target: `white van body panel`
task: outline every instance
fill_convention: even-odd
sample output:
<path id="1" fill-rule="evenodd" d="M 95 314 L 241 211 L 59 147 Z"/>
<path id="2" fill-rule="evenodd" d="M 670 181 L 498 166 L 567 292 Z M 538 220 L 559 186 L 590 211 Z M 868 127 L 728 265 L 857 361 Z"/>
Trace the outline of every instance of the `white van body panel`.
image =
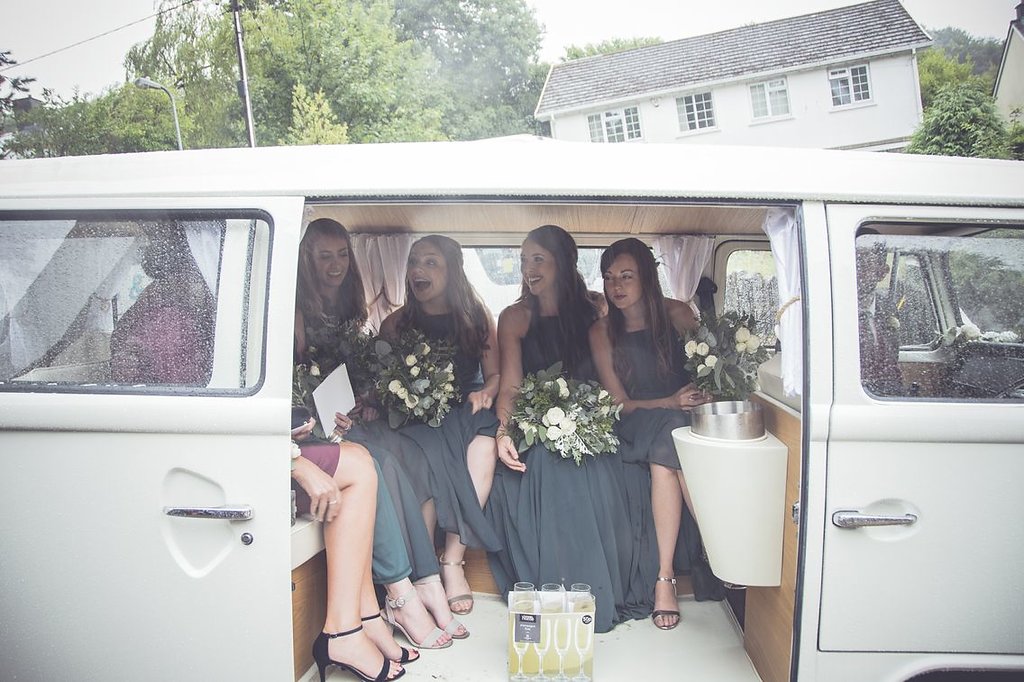
<path id="1" fill-rule="evenodd" d="M 289 471 L 287 425 L 296 251 L 303 199 L 240 198 L 158 198 L 22 200 L 0 197 L 0 210 L 259 209 L 278 219 L 273 229 L 287 237 L 274 243 L 270 272 L 281 271 L 266 303 L 264 291 L 253 292 L 255 307 L 267 310 L 265 321 L 247 333 L 265 336 L 266 359 L 264 379 L 250 395 L 122 395 L 0 391 L 0 535 L 3 539 L 0 567 L 6 586 L 0 593 L 0 656 L 5 679 L 116 679 L 119 671 L 150 679 L 290 679 L 292 672 L 291 637 L 289 500 L 281 489 Z M 164 507 L 249 505 L 253 517 L 243 522 L 166 516 Z M 226 243 L 220 301 L 232 300 L 236 319 L 242 300 L 233 286 L 233 260 L 245 255 Z M 215 349 L 214 377 L 226 367 L 238 367 L 238 344 L 223 343 Z M 264 367 L 262 353 L 248 363 L 257 380 Z"/>

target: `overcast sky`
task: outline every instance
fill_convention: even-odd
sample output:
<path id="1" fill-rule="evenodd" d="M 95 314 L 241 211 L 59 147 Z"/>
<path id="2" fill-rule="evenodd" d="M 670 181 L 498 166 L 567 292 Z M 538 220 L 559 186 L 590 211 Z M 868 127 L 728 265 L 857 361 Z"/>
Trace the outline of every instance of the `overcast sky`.
<path id="1" fill-rule="evenodd" d="M 0 50 L 10 50 L 20 66 L 4 72 L 5 76 L 25 75 L 37 78 L 33 94 L 48 86 L 67 98 L 77 86 L 81 93 L 97 94 L 107 87 L 124 81 L 123 58 L 130 46 L 152 35 L 156 0 L 0 0 Z M 540 59 L 554 62 L 563 55 L 565 45 L 595 43 L 612 38 L 655 37 L 669 40 L 852 4 L 852 0 L 720 0 L 708 2 L 682 0 L 528 0 L 546 30 Z M 902 0 L 905 7 L 918 22 L 928 28 L 959 27 L 976 37 L 1004 39 L 1018 0 Z M 144 21 L 92 40 L 88 39 L 140 20 Z M 42 55 L 88 40 L 83 44 L 47 57 Z"/>

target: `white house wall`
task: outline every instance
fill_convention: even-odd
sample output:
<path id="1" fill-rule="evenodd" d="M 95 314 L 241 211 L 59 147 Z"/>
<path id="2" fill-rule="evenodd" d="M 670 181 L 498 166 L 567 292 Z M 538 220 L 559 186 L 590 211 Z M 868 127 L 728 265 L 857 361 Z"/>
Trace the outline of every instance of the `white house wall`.
<path id="1" fill-rule="evenodd" d="M 573 114 L 555 115 L 551 128 L 553 137 L 564 140 L 590 141 L 587 115 L 630 106 L 639 106 L 643 142 L 690 142 L 704 144 L 734 144 L 826 148 L 871 146 L 904 139 L 910 136 L 921 120 L 920 93 L 914 55 L 905 55 L 869 61 L 870 102 L 839 109 L 833 108 L 826 68 L 789 73 L 787 77 L 791 114 L 787 117 L 765 121 L 753 121 L 748 85 L 765 80 L 735 81 L 711 87 L 717 128 L 710 130 L 680 133 L 675 98 L 690 92 L 705 92 L 707 87 L 656 97 L 648 97 Z M 864 60 L 830 66 L 856 66 Z"/>
<path id="2" fill-rule="evenodd" d="M 1004 58 L 995 96 L 997 107 L 1005 119 L 1008 120 L 1013 109 L 1024 107 L 1024 38 L 1018 30 L 1012 29 L 1009 34 Z"/>

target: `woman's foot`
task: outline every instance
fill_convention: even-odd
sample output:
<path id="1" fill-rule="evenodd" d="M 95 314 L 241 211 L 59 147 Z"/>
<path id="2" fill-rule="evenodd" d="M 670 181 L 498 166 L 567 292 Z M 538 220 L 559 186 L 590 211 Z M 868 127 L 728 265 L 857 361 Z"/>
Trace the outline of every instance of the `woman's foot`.
<path id="1" fill-rule="evenodd" d="M 467 615 L 472 611 L 474 605 L 472 591 L 466 578 L 464 569 L 465 561 L 446 561 L 443 554 L 439 560 L 442 580 L 446 596 L 451 612 L 458 615 Z"/>
<path id="2" fill-rule="evenodd" d="M 411 663 L 419 659 L 420 655 L 416 648 L 408 649 L 399 645 L 393 637 L 391 628 L 384 620 L 379 612 L 372 615 L 363 617 L 362 621 L 365 633 L 383 655 L 387 658 L 401 664 Z"/>
<path id="3" fill-rule="evenodd" d="M 442 630 L 418 595 L 418 589 L 413 588 L 409 582 L 408 590 L 394 589 L 403 583 L 388 585 L 388 593 L 386 613 L 386 620 L 397 627 L 409 641 L 417 647 L 430 649 L 450 646 L 452 637 Z M 397 596 L 391 597 L 392 591 L 399 592 Z"/>
<path id="4" fill-rule="evenodd" d="M 421 600 L 438 625 L 454 639 L 464 639 L 469 636 L 469 632 L 455 617 L 452 613 L 445 592 L 438 575 L 434 574 L 416 582 L 415 586 Z"/>
<path id="5" fill-rule="evenodd" d="M 327 652 L 331 662 L 348 666 L 355 669 L 366 679 L 373 680 L 382 671 L 388 668 L 388 673 L 385 679 L 391 680 L 401 675 L 404 671 L 400 664 L 385 660 L 384 656 L 378 649 L 364 631 L 357 631 L 338 637 L 332 637 L 327 640 Z"/>
<path id="6" fill-rule="evenodd" d="M 663 577 L 659 576 L 655 586 L 655 593 L 654 610 L 652 614 L 652 620 L 658 629 L 669 630 L 674 628 L 679 624 L 680 616 L 676 591 L 676 581 L 674 577 Z"/>

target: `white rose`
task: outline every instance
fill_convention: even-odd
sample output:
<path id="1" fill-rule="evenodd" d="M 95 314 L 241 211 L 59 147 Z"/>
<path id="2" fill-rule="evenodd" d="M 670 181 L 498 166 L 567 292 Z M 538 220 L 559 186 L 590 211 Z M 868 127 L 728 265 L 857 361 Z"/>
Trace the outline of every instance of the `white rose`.
<path id="1" fill-rule="evenodd" d="M 565 412 L 559 407 L 556 406 L 549 409 L 543 417 L 543 422 L 548 426 L 552 426 L 560 424 L 566 417 Z"/>
<path id="2" fill-rule="evenodd" d="M 454 387 L 452 383 L 446 383 L 445 386 L 445 390 L 448 392 L 452 392 L 454 391 Z"/>
<path id="3" fill-rule="evenodd" d="M 411 354 L 406 356 L 405 361 L 407 366 L 411 367 L 417 363 L 416 356 Z"/>
<path id="4" fill-rule="evenodd" d="M 301 455 L 301 450 L 298 444 L 292 441 L 291 446 L 291 458 L 294 459 Z"/>
<path id="5" fill-rule="evenodd" d="M 575 422 L 570 419 L 565 419 L 559 426 L 559 427 L 563 434 L 570 435 L 575 433 L 577 426 Z"/>
<path id="6" fill-rule="evenodd" d="M 602 401 L 606 399 L 609 395 L 607 391 L 603 389 L 601 389 L 598 394 L 598 400 Z"/>
<path id="7" fill-rule="evenodd" d="M 445 369 L 445 372 L 451 374 L 453 373 L 453 365 L 450 361 Z"/>
<path id="8" fill-rule="evenodd" d="M 736 342 L 745 342 L 749 339 L 751 335 L 749 330 L 745 327 L 741 327 L 736 331 L 735 338 Z"/>
<path id="9" fill-rule="evenodd" d="M 702 342 L 698 344 L 696 349 L 696 353 L 700 355 L 705 356 L 710 352 L 710 347 L 706 342 Z"/>
<path id="10" fill-rule="evenodd" d="M 419 366 L 415 366 L 411 368 L 410 372 L 411 376 L 415 377 L 419 375 L 420 373 L 420 368 Z"/>
<path id="11" fill-rule="evenodd" d="M 735 346 L 737 352 L 742 353 L 746 351 L 747 349 L 747 345 L 744 341 L 743 343 L 737 343 Z"/>
<path id="12" fill-rule="evenodd" d="M 423 350 L 422 354 L 425 356 L 429 353 L 431 349 L 429 345 L 425 343 L 424 342 Z"/>
<path id="13" fill-rule="evenodd" d="M 705 365 L 703 364 L 699 364 L 697 368 L 697 372 L 699 373 L 700 371 L 704 369 Z"/>
<path id="14" fill-rule="evenodd" d="M 312 376 L 317 377 L 321 376 L 321 372 L 319 366 L 316 364 L 312 364 L 309 370 L 309 374 Z"/>
<path id="15" fill-rule="evenodd" d="M 716 366 L 718 359 L 715 355 L 710 355 L 706 358 L 705 363 L 707 366 L 712 368 Z"/>
<path id="16" fill-rule="evenodd" d="M 750 336 L 746 343 L 746 348 L 748 352 L 754 352 L 761 346 L 762 340 L 759 336 L 755 334 Z"/>
<path id="17" fill-rule="evenodd" d="M 394 394 L 398 394 L 402 388 L 401 382 L 396 379 L 390 382 L 388 386 L 388 390 Z"/>
<path id="18" fill-rule="evenodd" d="M 396 391 L 396 393 L 400 399 L 405 399 L 409 396 L 408 390 L 403 387 L 400 387 L 398 391 Z"/>
<path id="19" fill-rule="evenodd" d="M 687 357 L 692 357 L 696 351 L 698 345 L 695 340 L 690 340 L 685 344 L 684 349 Z"/>
<path id="20" fill-rule="evenodd" d="M 550 426 L 547 430 L 547 435 L 548 439 L 552 440 L 556 440 L 561 437 L 562 433 L 561 429 L 557 426 Z"/>

